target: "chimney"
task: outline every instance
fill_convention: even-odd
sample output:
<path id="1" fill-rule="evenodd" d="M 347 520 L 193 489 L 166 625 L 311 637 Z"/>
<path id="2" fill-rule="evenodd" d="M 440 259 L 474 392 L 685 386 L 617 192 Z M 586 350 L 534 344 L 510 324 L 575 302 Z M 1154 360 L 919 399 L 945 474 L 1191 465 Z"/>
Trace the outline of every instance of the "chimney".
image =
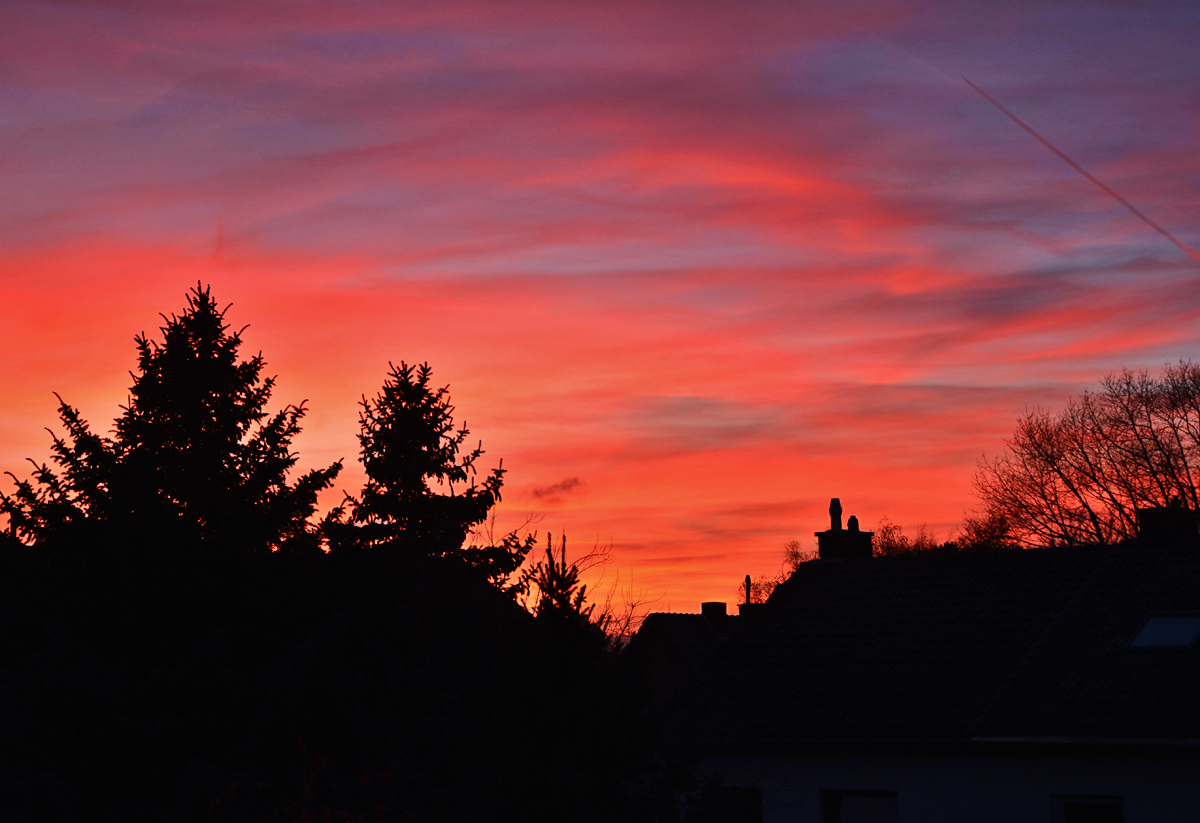
<path id="1" fill-rule="evenodd" d="M 744 617 L 749 617 L 761 608 L 764 604 L 751 602 L 752 583 L 752 579 L 750 575 L 746 575 L 744 582 L 745 602 L 739 605 L 739 616 Z"/>
<path id="2" fill-rule="evenodd" d="M 727 610 L 726 603 L 722 602 L 703 602 L 701 605 L 702 615 L 716 633 L 721 634 L 727 632 Z"/>
<path id="3" fill-rule="evenodd" d="M 861 532 L 857 516 L 852 515 L 847 519 L 848 530 L 843 530 L 841 524 L 842 509 L 839 498 L 831 498 L 830 509 L 831 525 L 828 531 L 814 533 L 818 540 L 818 558 L 823 559 L 869 559 L 873 553 L 873 532 Z"/>
<path id="4" fill-rule="evenodd" d="M 1179 497 L 1171 498 L 1170 505 L 1162 507 L 1139 508 L 1135 510 L 1138 532 L 1138 537 L 1141 541 L 1163 544 L 1193 544 L 1200 541 L 1197 512 L 1184 506 L 1183 502 Z"/>

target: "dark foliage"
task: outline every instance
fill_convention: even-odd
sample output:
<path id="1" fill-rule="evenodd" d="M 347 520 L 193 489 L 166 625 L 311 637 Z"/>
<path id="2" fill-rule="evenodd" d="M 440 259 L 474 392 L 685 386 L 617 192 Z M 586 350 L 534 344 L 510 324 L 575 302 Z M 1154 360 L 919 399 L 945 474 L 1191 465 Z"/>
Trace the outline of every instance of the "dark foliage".
<path id="1" fill-rule="evenodd" d="M 322 523 L 332 550 L 383 550 L 402 556 L 449 556 L 461 560 L 494 585 L 505 588 L 534 544 L 532 535 L 523 540 L 513 533 L 492 544 L 464 546 L 469 530 L 485 521 L 493 507 L 500 501 L 504 470 L 501 464 L 477 485 L 476 461 L 484 454 L 481 443 L 468 451 L 463 448 L 470 430 L 455 425 L 447 387 L 432 388 L 430 367 L 425 363 L 415 367 L 403 362 L 397 367 L 393 366 L 380 392 L 374 399 L 362 398 L 359 441 L 368 482 L 358 498 L 351 496 Z"/>
<path id="2" fill-rule="evenodd" d="M 138 365 L 128 402 L 111 438 L 95 435 L 78 411 L 60 399 L 59 414 L 66 434 L 53 437 L 53 461 L 59 468 L 36 464 L 32 481 L 18 480 L 15 493 L 0 496 L 0 512 L 8 516 L 7 534 L 27 543 L 53 547 L 97 548 L 119 542 L 124 547 L 153 544 L 160 549 L 197 545 L 228 554 L 317 545 L 307 523 L 315 508 L 317 493 L 331 483 L 341 466 L 308 472 L 292 485 L 286 477 L 297 460 L 290 447 L 304 413 L 303 403 L 270 415 L 266 410 L 275 379 L 262 377 L 263 357 L 239 360 L 240 333 L 232 332 L 208 290 L 197 287 L 188 296 L 188 308 L 179 316 L 165 318 L 162 343 L 137 335 Z"/>
<path id="3" fill-rule="evenodd" d="M 642 775 L 653 775 L 649 726 L 637 717 L 637 691 L 613 661 L 562 655 L 559 634 L 547 634 L 527 612 L 459 564 L 439 557 L 398 564 L 387 555 L 260 555 L 217 564 L 205 557 L 107 565 L 47 562 L 37 551 L 23 547 L 0 560 L 0 655 L 4 669 L 0 708 L 0 807 L 41 820 L 201 820 L 245 821 L 318 819 L 323 806 L 333 819 L 430 820 L 636 820 L 657 800 Z"/>
<path id="4" fill-rule="evenodd" d="M 262 356 L 239 362 L 240 336 L 230 332 L 207 289 L 196 288 L 183 315 L 167 319 L 161 344 L 138 336 L 139 372 L 113 438 L 98 437 L 65 402 L 59 409 L 67 433 L 53 442 L 55 470 L 43 465 L 0 502 L 10 521 L 0 540 L 0 814 L 24 820 L 217 821 L 545 821 L 669 820 L 684 771 L 665 767 L 656 747 L 638 675 L 610 650 L 565 549 L 517 575 L 534 539 L 515 535 L 464 547 L 465 537 L 499 500 L 502 468 L 474 483 L 480 448 L 461 453 L 468 431 L 454 428 L 446 389 L 431 389 L 428 366 L 394 368 L 379 397 L 363 401 L 361 440 L 369 485 L 315 530 L 308 525 L 318 491 L 330 483 L 341 464 L 287 483 L 302 406 L 266 414 L 273 380 L 261 378 Z M 535 617 L 516 602 L 533 584 L 542 598 Z"/>
<path id="5" fill-rule="evenodd" d="M 578 659 L 597 659 L 608 645 L 607 629 L 614 616 L 606 610 L 602 614 L 596 615 L 597 604 L 589 601 L 586 584 L 581 581 L 581 575 L 599 553 L 594 552 L 571 562 L 567 561 L 566 536 L 562 534 L 556 558 L 551 534 L 547 534 L 547 543 L 544 558 L 527 569 L 521 582 L 535 593 L 532 611 L 544 634 L 556 644 L 560 653 Z"/>

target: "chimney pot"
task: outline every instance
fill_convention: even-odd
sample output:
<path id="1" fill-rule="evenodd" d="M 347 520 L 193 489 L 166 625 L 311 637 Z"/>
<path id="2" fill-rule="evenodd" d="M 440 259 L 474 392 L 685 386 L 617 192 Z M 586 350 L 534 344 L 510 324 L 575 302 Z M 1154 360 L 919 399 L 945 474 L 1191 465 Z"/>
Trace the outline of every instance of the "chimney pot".
<path id="1" fill-rule="evenodd" d="M 701 602 L 702 615 L 707 621 L 714 631 L 720 634 L 725 632 L 727 627 L 727 608 L 726 603 L 722 602 Z"/>
<path id="2" fill-rule="evenodd" d="M 842 526 L 841 519 L 842 509 L 839 498 L 832 498 L 830 503 L 829 512 L 831 519 L 831 531 L 842 531 Z"/>
<path id="3" fill-rule="evenodd" d="M 1200 544 L 1200 514 L 1195 510 L 1186 508 L 1181 500 L 1174 498 L 1166 506 L 1141 508 L 1135 509 L 1139 540 L 1155 543 L 1178 544 Z"/>

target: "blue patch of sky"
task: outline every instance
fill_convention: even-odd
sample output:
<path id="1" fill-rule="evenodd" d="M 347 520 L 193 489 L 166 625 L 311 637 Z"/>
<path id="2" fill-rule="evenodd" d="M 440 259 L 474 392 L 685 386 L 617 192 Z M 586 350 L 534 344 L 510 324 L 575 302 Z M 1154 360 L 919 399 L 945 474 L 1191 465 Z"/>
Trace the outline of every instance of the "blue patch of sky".
<path id="1" fill-rule="evenodd" d="M 831 98 L 859 110 L 880 126 L 879 136 L 847 136 L 860 144 L 873 139 L 885 150 L 891 162 L 867 164 L 847 171 L 848 177 L 890 190 L 895 197 L 919 179 L 921 196 L 928 198 L 943 184 L 953 187 L 966 178 L 975 187 L 984 182 L 993 194 L 973 208 L 964 203 L 977 223 L 1014 221 L 1045 236 L 1086 236 L 1098 218 L 1112 211 L 1103 193 L 1082 190 L 1091 185 L 1080 178 L 1079 209 L 1066 210 L 1049 202 L 1040 208 L 1037 201 L 1049 192 L 1036 185 L 1079 175 L 962 83 L 951 89 L 951 73 L 980 71 L 974 79 L 1079 163 L 1099 173 L 1103 163 L 1161 147 L 1177 147 L 1192 136 L 1194 111 L 1182 104 L 1200 72 L 1191 57 L 1195 46 L 1185 38 L 1164 35 L 1162 16 L 1110 10 L 1098 18 L 1058 11 L 1049 21 L 1033 20 L 999 37 L 949 27 L 937 37 L 924 30 L 905 38 L 899 32 L 895 49 L 885 41 L 855 40 L 828 42 L 796 53 L 778 64 L 780 87 L 798 97 Z M 925 157 L 921 142 L 936 144 L 939 150 L 966 162 L 939 164 Z M 994 201 L 997 187 L 1028 196 Z M 888 135 L 907 134 L 913 139 L 889 145 Z M 1008 159 L 1011 168 L 999 175 L 995 163 Z M 954 191 L 942 191 L 943 200 L 960 202 Z M 905 148 L 915 151 L 911 164 L 903 162 Z M 1154 239 L 1138 237 L 1139 248 Z M 972 170 L 970 159 L 982 161 Z"/>
<path id="2" fill-rule="evenodd" d="M 879 38 L 832 41 L 796 53 L 777 63 L 781 88 L 800 97 L 832 98 L 858 108 L 885 127 L 1012 144 L 1014 137 L 1032 140 L 1014 124 L 1004 126 L 1000 112 L 982 113 L 987 104 L 956 78 L 965 74 L 1036 128 L 1096 157 L 1119 156 L 1132 145 L 1147 146 L 1167 140 L 1188 114 L 1180 112 L 1182 96 L 1194 86 L 1200 70 L 1194 60 L 1195 29 L 1200 13 L 1194 7 L 1175 21 L 1152 11 L 1078 9 L 1026 14 L 1014 27 L 1001 26 L 995 20 L 950 16 L 931 25 L 930 17 Z"/>

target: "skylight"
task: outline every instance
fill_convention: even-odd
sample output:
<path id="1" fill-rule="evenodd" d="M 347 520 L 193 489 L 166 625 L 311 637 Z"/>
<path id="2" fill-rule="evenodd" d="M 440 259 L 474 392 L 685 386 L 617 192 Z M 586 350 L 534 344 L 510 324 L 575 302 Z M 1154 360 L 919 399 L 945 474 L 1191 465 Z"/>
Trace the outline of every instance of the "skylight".
<path id="1" fill-rule="evenodd" d="M 1189 647 L 1200 634 L 1200 614 L 1179 614 L 1177 615 L 1157 615 L 1151 616 L 1131 643 L 1131 647 Z"/>

